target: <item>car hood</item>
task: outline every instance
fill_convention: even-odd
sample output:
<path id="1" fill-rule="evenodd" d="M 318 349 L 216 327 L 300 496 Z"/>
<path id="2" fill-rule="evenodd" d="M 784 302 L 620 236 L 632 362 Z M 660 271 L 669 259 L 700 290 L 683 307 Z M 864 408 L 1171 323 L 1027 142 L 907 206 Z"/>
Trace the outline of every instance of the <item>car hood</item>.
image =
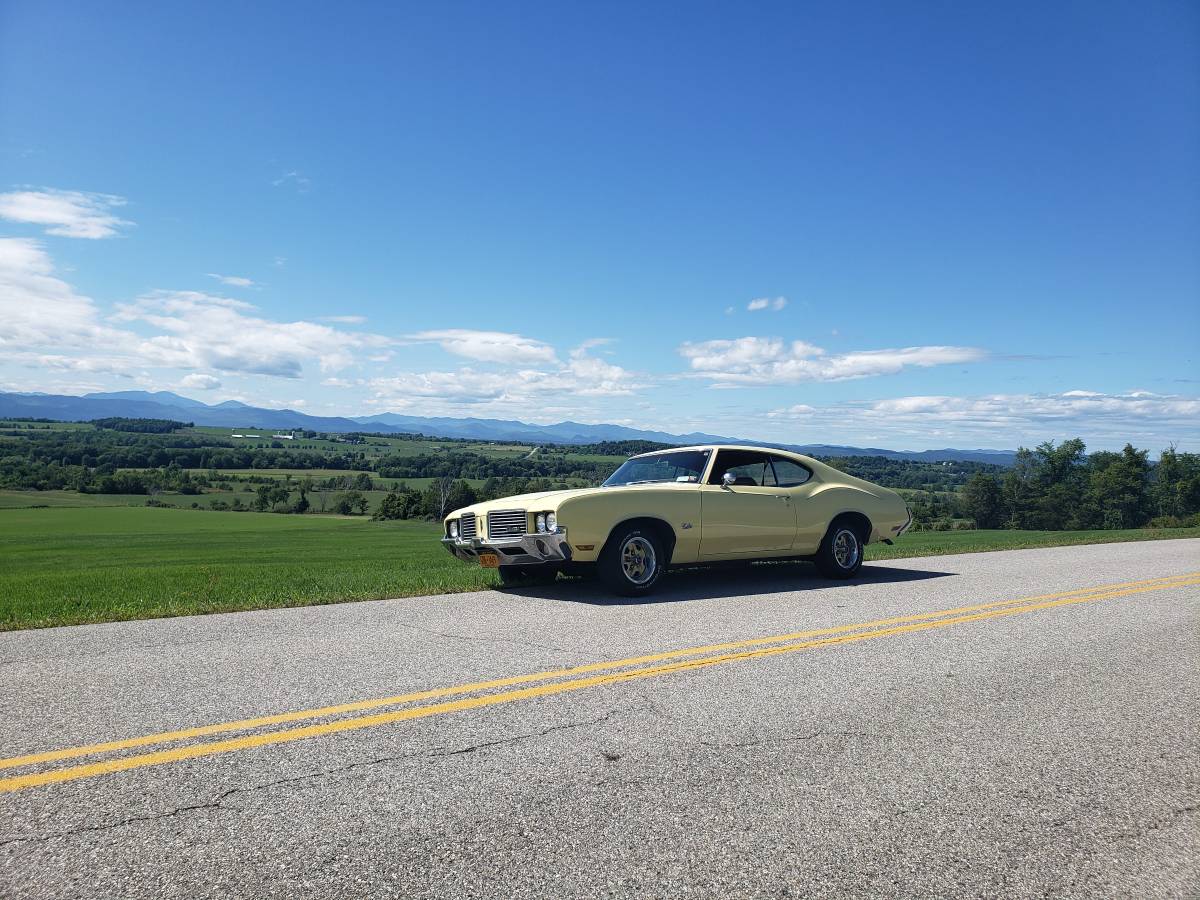
<path id="1" fill-rule="evenodd" d="M 556 490 L 521 494 L 475 504 L 450 512 L 446 518 L 454 518 L 470 512 L 485 517 L 489 511 L 520 509 L 535 512 L 544 512 L 557 511 L 560 505 L 567 500 L 617 491 L 636 491 L 648 489 L 665 489 L 696 488 L 695 483 L 687 484 L 668 482 L 657 482 L 652 484 Z"/>
<path id="2" fill-rule="evenodd" d="M 523 509 L 530 511 L 555 511 L 561 503 L 568 499 L 589 495 L 611 490 L 613 488 L 586 488 L 547 491 L 522 494 L 474 504 L 451 513 L 450 518 L 467 513 L 473 513 L 484 516 L 491 511 L 500 510 Z"/>

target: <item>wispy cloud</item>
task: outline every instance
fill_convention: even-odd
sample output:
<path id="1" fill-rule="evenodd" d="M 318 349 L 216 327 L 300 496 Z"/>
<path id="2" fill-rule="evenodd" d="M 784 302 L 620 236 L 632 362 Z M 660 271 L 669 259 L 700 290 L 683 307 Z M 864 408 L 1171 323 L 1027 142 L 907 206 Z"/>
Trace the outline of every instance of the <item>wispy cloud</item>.
<path id="1" fill-rule="evenodd" d="M 588 351 L 597 341 L 586 341 L 571 351 L 567 360 L 547 366 L 488 371 L 465 367 L 456 370 L 398 374 L 368 380 L 375 396 L 369 401 L 374 407 L 400 409 L 416 405 L 428 408 L 431 401 L 437 401 L 443 408 L 457 406 L 489 406 L 497 410 L 524 410 L 528 412 L 544 408 L 552 397 L 566 402 L 573 397 L 606 397 L 629 396 L 644 387 L 643 379 L 626 369 L 591 355 Z"/>
<path id="2" fill-rule="evenodd" d="M 103 324 L 93 299 L 77 293 L 68 283 L 55 276 L 53 262 L 39 240 L 19 238 L 0 238 L 0 343 L 6 355 L 22 350 L 42 348 L 57 352 L 66 347 L 93 349 L 104 346 L 110 353 L 125 342 L 124 334 Z"/>
<path id="3" fill-rule="evenodd" d="M 436 343 L 449 353 L 477 361 L 509 364 L 554 363 L 557 358 L 553 347 L 541 341 L 511 333 L 463 329 L 446 329 L 425 331 L 408 335 L 407 339 L 416 342 Z"/>
<path id="4" fill-rule="evenodd" d="M 215 279 L 223 284 L 238 287 L 251 287 L 256 285 L 256 282 L 247 277 L 227 275 L 223 275 L 215 273 L 208 273 L 208 277 Z"/>
<path id="5" fill-rule="evenodd" d="M 332 323 L 347 324 L 362 324 L 366 322 L 367 318 L 361 315 L 336 315 L 330 316 L 317 317 L 317 321 Z"/>
<path id="6" fill-rule="evenodd" d="M 385 337 L 337 330 L 327 325 L 304 321 L 280 322 L 259 317 L 252 305 L 232 299 L 189 291 L 153 291 L 132 303 L 118 305 L 117 321 L 146 323 L 163 333 L 142 341 L 138 349 L 143 358 L 163 366 L 203 369 L 298 378 L 314 361 L 322 371 L 334 371 L 351 365 L 360 350 L 389 343 Z"/>
<path id="7" fill-rule="evenodd" d="M 354 365 L 364 356 L 386 348 L 391 342 L 387 337 L 306 321 L 279 322 L 261 315 L 253 305 L 237 300 L 196 291 L 151 291 L 131 303 L 117 304 L 115 315 L 103 316 L 91 298 L 81 295 L 55 274 L 51 258 L 38 240 L 3 237 L 0 241 L 0 338 L 4 359 L 20 362 L 37 361 L 46 368 L 63 371 L 116 372 L 141 367 L 180 369 L 184 378 L 195 376 L 193 387 L 204 387 L 214 371 L 298 378 L 313 367 L 329 373 Z"/>
<path id="8" fill-rule="evenodd" d="M 759 298 L 751 300 L 746 307 L 748 311 L 760 311 L 764 310 L 779 311 L 783 309 L 787 306 L 788 302 L 787 298 L 782 296 L 774 298 Z"/>
<path id="9" fill-rule="evenodd" d="M 839 381 L 898 373 L 905 368 L 967 363 L 983 359 L 986 353 L 979 348 L 947 346 L 923 346 L 892 349 L 854 351 L 840 354 L 829 354 L 822 348 L 799 340 L 786 342 L 779 337 L 748 337 L 684 343 L 678 351 L 690 364 L 688 376 L 710 380 L 717 387 Z"/>
<path id="10" fill-rule="evenodd" d="M 802 403 L 768 412 L 768 419 L 801 423 L 807 426 L 836 429 L 840 432 L 868 429 L 880 433 L 920 435 L 943 434 L 956 441 L 978 439 L 994 444 L 1033 443 L 1050 435 L 1056 439 L 1077 434 L 1097 440 L 1168 440 L 1171 436 L 1195 440 L 1200 434 L 1200 399 L 1176 395 L 1164 395 L 1139 390 L 1116 394 L 1085 390 L 1073 390 L 1055 394 L 997 394 L 971 397 L 938 395 L 901 397 L 817 407 Z"/>
<path id="11" fill-rule="evenodd" d="M 0 194 L 0 217 L 10 221 L 45 226 L 46 234 L 87 239 L 100 239 L 116 236 L 121 228 L 133 224 L 114 215 L 111 209 L 126 205 L 126 200 L 119 196 L 86 192 L 43 189 L 39 190 L 21 190 Z"/>
<path id="12" fill-rule="evenodd" d="M 292 170 L 284 173 L 280 176 L 272 181 L 272 185 L 278 187 L 289 186 L 302 193 L 307 192 L 311 186 L 311 180 L 300 172 L 296 170 Z"/>

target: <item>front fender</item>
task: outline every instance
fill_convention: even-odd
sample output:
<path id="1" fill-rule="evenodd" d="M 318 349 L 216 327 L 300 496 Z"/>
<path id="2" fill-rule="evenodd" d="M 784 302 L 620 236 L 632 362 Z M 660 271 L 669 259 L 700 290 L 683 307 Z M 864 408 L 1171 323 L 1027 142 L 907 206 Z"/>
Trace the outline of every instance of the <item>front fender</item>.
<path id="1" fill-rule="evenodd" d="M 594 562 L 614 528 L 628 520 L 642 518 L 658 520 L 671 529 L 675 536 L 675 547 L 672 562 L 693 562 L 698 558 L 700 530 L 700 493 L 693 485 L 645 489 L 631 488 L 615 488 L 609 493 L 572 498 L 563 502 L 557 511 L 558 520 L 569 532 L 574 561 Z"/>

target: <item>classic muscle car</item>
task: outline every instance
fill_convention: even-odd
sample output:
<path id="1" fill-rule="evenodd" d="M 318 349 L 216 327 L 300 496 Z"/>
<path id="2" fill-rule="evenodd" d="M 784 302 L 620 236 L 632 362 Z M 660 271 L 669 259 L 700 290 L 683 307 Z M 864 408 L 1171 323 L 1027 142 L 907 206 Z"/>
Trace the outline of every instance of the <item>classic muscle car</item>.
<path id="1" fill-rule="evenodd" d="M 768 448 L 724 445 L 672 449 L 630 457 L 600 487 L 527 494 L 480 503 L 455 511 L 445 519 L 443 545 L 460 559 L 498 569 L 502 584 L 555 579 L 558 572 L 593 572 L 614 591 L 627 596 L 648 593 L 668 568 L 738 560 L 809 559 L 829 578 L 850 578 L 861 567 L 864 545 L 876 541 L 890 542 L 909 527 L 912 517 L 900 495 L 798 454 Z"/>

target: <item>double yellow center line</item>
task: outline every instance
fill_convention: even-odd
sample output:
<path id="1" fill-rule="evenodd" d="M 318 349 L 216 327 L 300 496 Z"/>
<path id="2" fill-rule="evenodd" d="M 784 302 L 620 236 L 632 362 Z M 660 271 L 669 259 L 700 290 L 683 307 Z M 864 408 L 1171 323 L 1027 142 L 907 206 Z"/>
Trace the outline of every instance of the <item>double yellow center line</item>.
<path id="1" fill-rule="evenodd" d="M 0 778 L 0 792 L 8 792 L 140 768 L 525 700 L 622 682 L 696 670 L 737 661 L 846 644 L 1088 602 L 1200 584 L 1200 571 L 1188 574 L 1107 585 L 785 634 L 669 651 L 566 668 L 166 732 L 125 739 L 0 759 L 0 770 L 37 765 L 166 744 L 177 746 L 43 771 Z M 179 744 L 196 738 L 332 718 L 300 727 L 270 730 L 219 740 Z M 442 702 L 413 705 L 434 699 Z M 373 710 L 388 710 L 353 716 Z"/>

